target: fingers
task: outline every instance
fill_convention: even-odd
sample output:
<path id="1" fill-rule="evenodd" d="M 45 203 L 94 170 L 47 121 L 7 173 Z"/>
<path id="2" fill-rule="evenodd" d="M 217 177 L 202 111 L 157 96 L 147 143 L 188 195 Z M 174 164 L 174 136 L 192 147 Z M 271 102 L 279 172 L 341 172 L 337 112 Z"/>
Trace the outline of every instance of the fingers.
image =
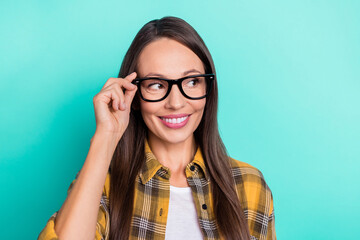
<path id="1" fill-rule="evenodd" d="M 138 73 L 134 72 L 128 75 L 124 78 L 109 78 L 105 84 L 104 85 L 102 89 L 104 89 L 108 87 L 114 83 L 114 82 L 118 82 L 122 80 L 126 80 L 123 82 L 130 82 L 136 78 L 137 74 Z"/>
<path id="2" fill-rule="evenodd" d="M 130 107 L 132 101 L 137 89 L 137 86 L 131 83 L 136 77 L 137 76 L 136 72 L 134 72 L 124 77 L 126 78 L 109 78 L 105 85 L 104 85 L 103 89 L 104 93 L 105 91 L 110 93 L 110 97 L 112 101 L 112 107 L 114 111 L 121 110 L 123 111 L 127 109 L 127 107 Z"/>
<path id="3" fill-rule="evenodd" d="M 125 108 L 129 107 L 130 108 L 132 102 L 137 90 L 137 86 L 132 84 L 131 84 L 134 88 L 133 90 L 125 91 L 125 97 L 124 95 L 125 101 L 124 101 L 125 103 Z"/>
<path id="4" fill-rule="evenodd" d="M 112 90 L 114 91 L 113 98 L 113 107 L 115 111 L 120 110 L 124 109 L 123 108 L 122 103 L 123 105 L 124 99 L 124 95 L 122 89 L 119 85 L 120 84 L 114 83 L 112 86 Z"/>
<path id="5" fill-rule="evenodd" d="M 130 74 L 124 78 L 126 80 L 130 82 L 131 84 L 131 81 L 135 79 L 137 75 L 137 74 L 138 73 L 134 72 Z"/>
<path id="6" fill-rule="evenodd" d="M 127 96 L 134 96 L 136 92 L 137 88 L 137 86 L 128 82 L 124 82 L 121 87 L 119 85 L 115 85 L 114 89 L 115 88 L 117 93 L 119 97 L 119 102 L 118 100 L 119 108 L 117 109 L 122 110 L 126 110 L 127 107 L 131 105 L 132 99 Z M 123 91 L 124 90 L 126 91 Z"/>

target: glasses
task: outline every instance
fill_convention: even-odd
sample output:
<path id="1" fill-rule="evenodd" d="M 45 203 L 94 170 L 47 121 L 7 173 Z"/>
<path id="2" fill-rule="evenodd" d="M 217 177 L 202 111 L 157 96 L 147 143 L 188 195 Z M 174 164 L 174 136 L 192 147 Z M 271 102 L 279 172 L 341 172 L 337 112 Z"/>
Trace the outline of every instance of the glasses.
<path id="1" fill-rule="evenodd" d="M 180 91 L 184 97 L 194 100 L 199 99 L 205 98 L 209 93 L 211 89 L 212 83 L 215 77 L 215 74 L 204 74 L 188 76 L 178 79 L 168 79 L 155 77 L 139 78 L 132 81 L 132 83 L 137 85 L 140 93 L 140 97 L 145 101 L 152 102 L 156 102 L 164 100 L 169 94 L 174 84 L 177 85 Z"/>

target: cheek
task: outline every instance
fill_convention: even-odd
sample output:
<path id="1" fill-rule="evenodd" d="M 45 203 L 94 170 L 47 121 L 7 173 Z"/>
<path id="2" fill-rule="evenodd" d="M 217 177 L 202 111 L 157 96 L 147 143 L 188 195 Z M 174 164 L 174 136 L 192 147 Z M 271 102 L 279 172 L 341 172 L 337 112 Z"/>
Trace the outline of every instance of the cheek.
<path id="1" fill-rule="evenodd" d="M 197 124 L 199 124 L 204 114 L 205 104 L 206 106 L 206 100 L 198 100 L 198 102 L 194 105 L 193 106 L 194 111 L 195 109 L 196 119 Z"/>
<path id="2" fill-rule="evenodd" d="M 150 103 L 142 101 L 140 103 L 140 108 L 142 116 L 145 122 L 152 117 L 156 116 L 154 114 L 157 112 L 158 108 L 157 104 L 153 103 Z"/>
<path id="3" fill-rule="evenodd" d="M 194 104 L 194 109 L 197 111 L 203 111 L 205 108 L 206 103 L 206 99 L 202 99 L 200 100 L 196 100 L 199 102 L 196 102 L 195 106 Z"/>

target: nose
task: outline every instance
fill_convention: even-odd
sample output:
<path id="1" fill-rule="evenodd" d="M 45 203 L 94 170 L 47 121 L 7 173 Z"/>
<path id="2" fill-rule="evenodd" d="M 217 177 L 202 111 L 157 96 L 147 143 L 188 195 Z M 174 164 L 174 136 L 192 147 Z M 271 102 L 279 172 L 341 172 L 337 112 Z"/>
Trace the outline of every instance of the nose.
<path id="1" fill-rule="evenodd" d="M 166 100 L 165 108 L 172 109 L 180 109 L 185 106 L 186 102 L 185 98 L 180 91 L 177 85 L 175 84 L 174 84 L 168 96 L 165 100 Z"/>

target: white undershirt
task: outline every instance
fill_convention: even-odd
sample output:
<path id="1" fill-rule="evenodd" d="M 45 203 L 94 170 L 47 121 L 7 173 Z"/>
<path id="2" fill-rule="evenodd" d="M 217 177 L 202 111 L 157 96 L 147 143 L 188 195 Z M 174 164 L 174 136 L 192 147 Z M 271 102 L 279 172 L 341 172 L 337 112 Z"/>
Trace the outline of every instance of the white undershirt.
<path id="1" fill-rule="evenodd" d="M 170 185 L 170 192 L 169 209 L 166 228 L 165 240 L 185 240 L 199 240 L 203 238 L 199 225 L 195 205 L 192 196 L 191 187 L 175 187 Z"/>

